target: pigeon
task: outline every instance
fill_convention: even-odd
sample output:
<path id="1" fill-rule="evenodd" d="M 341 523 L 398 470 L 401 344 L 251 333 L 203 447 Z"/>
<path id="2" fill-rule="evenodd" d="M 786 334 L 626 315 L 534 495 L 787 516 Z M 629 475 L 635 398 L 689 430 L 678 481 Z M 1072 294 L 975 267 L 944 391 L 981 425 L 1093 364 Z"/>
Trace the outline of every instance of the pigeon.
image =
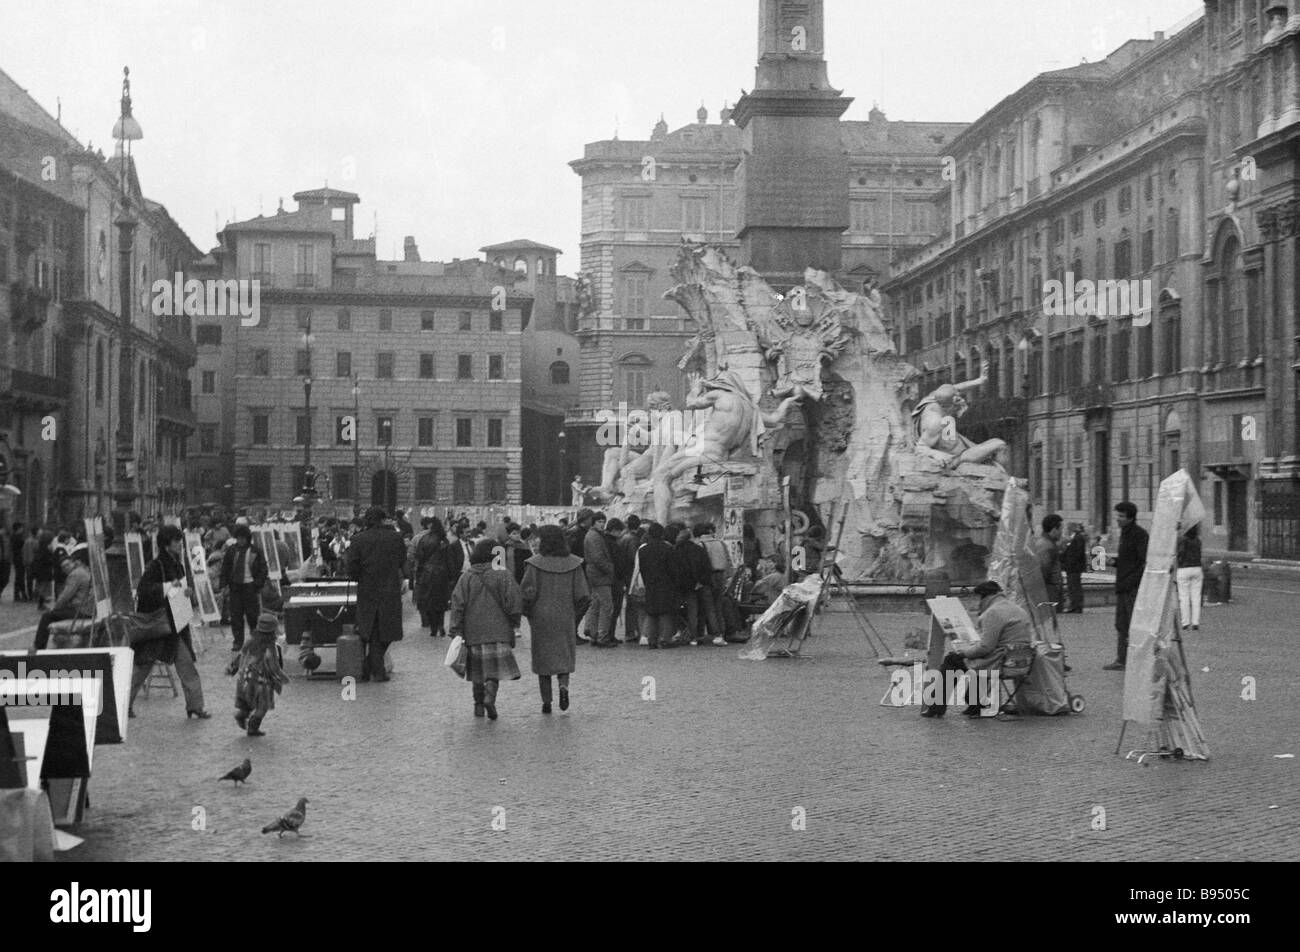
<path id="1" fill-rule="evenodd" d="M 220 779 L 221 781 L 228 780 L 232 780 L 237 785 L 246 781 L 251 772 L 251 760 L 246 758 L 240 765 L 232 769 Z"/>
<path id="2" fill-rule="evenodd" d="M 286 832 L 293 832 L 297 835 L 302 835 L 298 832 L 305 820 L 306 806 L 309 800 L 305 797 L 299 799 L 297 806 L 274 822 L 264 827 L 261 832 L 265 834 L 276 831 L 279 839 Z"/>

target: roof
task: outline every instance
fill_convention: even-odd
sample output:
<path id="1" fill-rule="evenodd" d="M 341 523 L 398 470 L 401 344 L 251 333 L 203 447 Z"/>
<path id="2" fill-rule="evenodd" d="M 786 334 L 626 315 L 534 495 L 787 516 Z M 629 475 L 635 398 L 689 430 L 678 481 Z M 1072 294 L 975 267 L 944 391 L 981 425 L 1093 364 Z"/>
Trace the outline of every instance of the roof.
<path id="1" fill-rule="evenodd" d="M 67 144 L 81 149 L 80 143 L 63 127 L 20 86 L 6 73 L 0 68 L 0 111 L 46 134 L 60 138 Z"/>
<path id="2" fill-rule="evenodd" d="M 330 209 L 322 206 L 312 206 L 292 212 L 277 213 L 269 216 L 258 215 L 254 218 L 227 224 L 224 230 L 243 231 L 320 232 L 333 232 Z"/>
<path id="3" fill-rule="evenodd" d="M 359 195 L 349 192 L 325 187 L 321 188 L 297 192 L 293 195 L 293 199 L 300 203 L 305 199 L 313 202 L 332 199 L 344 200 L 354 202 L 360 202 Z"/>
<path id="4" fill-rule="evenodd" d="M 343 255 L 375 255 L 375 238 L 370 238 L 343 240 L 336 243 L 335 253 Z"/>
<path id="5" fill-rule="evenodd" d="M 850 120 L 840 123 L 842 141 L 850 156 L 868 154 L 941 154 L 955 137 L 967 128 L 968 123 L 887 121 L 877 122 Z"/>
<path id="6" fill-rule="evenodd" d="M 527 239 L 517 239 L 512 241 L 484 246 L 478 250 L 485 253 L 492 251 L 513 251 L 517 250 L 528 251 L 534 250 L 550 252 L 557 254 L 563 254 L 560 249 Z"/>

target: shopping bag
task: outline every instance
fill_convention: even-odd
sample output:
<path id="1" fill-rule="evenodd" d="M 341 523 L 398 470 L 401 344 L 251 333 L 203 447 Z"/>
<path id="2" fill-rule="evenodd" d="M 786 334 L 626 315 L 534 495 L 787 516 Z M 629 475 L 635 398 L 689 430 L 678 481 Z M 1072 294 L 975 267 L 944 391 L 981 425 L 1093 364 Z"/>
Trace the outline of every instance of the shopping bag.
<path id="1" fill-rule="evenodd" d="M 443 663 L 460 677 L 464 679 L 467 669 L 467 649 L 462 636 L 456 636 L 450 643 Z"/>
<path id="2" fill-rule="evenodd" d="M 646 589 L 641 574 L 639 564 L 639 548 L 634 559 L 634 570 L 626 594 L 633 598 L 642 599 L 645 597 Z"/>

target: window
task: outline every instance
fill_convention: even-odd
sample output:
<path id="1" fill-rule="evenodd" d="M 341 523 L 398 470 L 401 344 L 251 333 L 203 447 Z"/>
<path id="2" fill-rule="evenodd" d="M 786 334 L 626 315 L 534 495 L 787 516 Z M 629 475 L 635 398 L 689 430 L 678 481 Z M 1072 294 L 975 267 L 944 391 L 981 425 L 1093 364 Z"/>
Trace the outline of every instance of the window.
<path id="1" fill-rule="evenodd" d="M 455 469 L 453 476 L 453 501 L 457 504 L 471 504 L 475 502 L 475 471 L 471 469 Z"/>
<path id="2" fill-rule="evenodd" d="M 489 331 L 496 332 L 501 332 L 503 328 L 504 311 L 489 311 Z"/>
<path id="3" fill-rule="evenodd" d="M 464 354 L 460 354 L 457 358 L 457 378 L 460 380 L 469 380 L 473 379 L 472 361 L 472 355 Z"/>
<path id="4" fill-rule="evenodd" d="M 270 276 L 272 269 L 271 244 L 267 243 L 255 243 L 253 247 L 253 253 L 252 270 L 254 278 L 260 279 L 264 276 Z"/>
<path id="5" fill-rule="evenodd" d="M 1121 279 L 1129 277 L 1132 273 L 1131 252 L 1131 241 L 1126 232 L 1123 232 L 1119 241 L 1116 242 L 1114 250 L 1114 271 L 1113 278 Z"/>
<path id="6" fill-rule="evenodd" d="M 1179 218 L 1178 208 L 1169 208 L 1166 212 L 1166 231 L 1165 238 L 1166 254 L 1166 261 L 1172 261 L 1178 257 L 1180 253 Z"/>
<path id="7" fill-rule="evenodd" d="M 1074 471 L 1074 509 L 1077 511 L 1082 511 L 1083 507 L 1082 501 L 1083 497 L 1083 469 L 1075 466 Z"/>
<path id="8" fill-rule="evenodd" d="M 252 415 L 252 436 L 251 441 L 252 445 L 259 446 L 269 445 L 269 415 L 260 413 Z"/>
<path id="9" fill-rule="evenodd" d="M 643 274 L 625 274 L 623 278 L 624 302 L 623 312 L 626 319 L 639 321 L 643 320 L 648 316 L 647 299 L 647 276 Z"/>
<path id="10" fill-rule="evenodd" d="M 311 420 L 309 416 L 305 414 L 298 414 L 295 419 L 295 444 L 301 446 L 307 445 L 310 441 L 311 429 Z"/>
<path id="11" fill-rule="evenodd" d="M 95 377 L 95 399 L 97 405 L 102 405 L 105 386 L 105 354 L 104 341 L 97 341 L 96 348 Z"/>
<path id="12" fill-rule="evenodd" d="M 350 377 L 352 374 L 352 356 L 351 352 L 343 351 L 336 352 L 336 377 Z"/>
<path id="13" fill-rule="evenodd" d="M 504 421 L 499 418 L 492 418 L 487 421 L 487 446 L 497 448 L 504 446 L 503 439 Z"/>
<path id="14" fill-rule="evenodd" d="M 1155 236 L 1154 229 L 1149 229 L 1143 232 L 1141 240 L 1141 250 L 1140 252 L 1141 262 L 1140 266 L 1142 271 L 1150 271 L 1154 266 L 1154 240 Z"/>
<path id="15" fill-rule="evenodd" d="M 1076 210 L 1070 214 L 1069 219 L 1070 236 L 1077 236 L 1082 234 L 1084 225 L 1084 218 L 1082 210 Z"/>
<path id="16" fill-rule="evenodd" d="M 390 446 L 393 442 L 393 437 L 394 421 L 392 415 L 382 415 L 377 417 L 376 434 L 376 445 L 381 446 Z"/>
<path id="17" fill-rule="evenodd" d="M 314 245 L 307 243 L 297 245 L 295 256 L 296 287 L 313 287 L 315 283 L 315 250 Z"/>
<path id="18" fill-rule="evenodd" d="M 310 377 L 312 373 L 311 362 L 311 351 L 308 349 L 298 349 L 295 353 L 295 376 Z"/>
<path id="19" fill-rule="evenodd" d="M 527 261 L 521 257 L 515 259 L 513 268 L 516 274 L 523 278 L 527 279 L 529 271 Z"/>
<path id="20" fill-rule="evenodd" d="M 416 500 L 430 502 L 436 499 L 437 470 L 433 468 L 416 468 L 414 471 Z"/>
<path id="21" fill-rule="evenodd" d="M 1152 323 L 1136 327 L 1137 356 L 1137 375 L 1140 380 L 1154 375 L 1154 348 L 1153 333 L 1154 327 Z"/>
<path id="22" fill-rule="evenodd" d="M 456 420 L 456 446 L 462 448 L 473 446 L 473 430 L 472 419 L 463 417 Z"/>
<path id="23" fill-rule="evenodd" d="M 435 378 L 435 355 L 431 353 L 421 353 L 419 356 L 419 369 L 418 374 L 420 379 L 425 379 L 430 380 Z"/>
<path id="24" fill-rule="evenodd" d="M 270 376 L 270 351 L 266 349 L 258 349 L 253 352 L 253 361 L 252 372 L 254 376 Z"/>
<path id="25" fill-rule="evenodd" d="M 196 344 L 199 346 L 220 346 L 222 342 L 222 326 L 213 324 L 199 324 L 196 329 Z"/>
<path id="26" fill-rule="evenodd" d="M 393 379 L 394 375 L 394 366 L 395 356 L 393 352 L 377 352 L 376 357 L 376 377 L 379 379 Z"/>
<path id="27" fill-rule="evenodd" d="M 335 420 L 335 445 L 350 445 L 354 441 L 348 437 L 351 436 L 355 438 L 357 422 L 350 414 L 345 415 L 336 415 Z M 351 419 L 351 425 L 348 424 Z"/>
<path id="28" fill-rule="evenodd" d="M 1107 200 L 1104 196 L 1094 201 L 1092 212 L 1093 221 L 1095 226 L 1100 226 L 1104 225 L 1107 215 Z"/>
<path id="29" fill-rule="evenodd" d="M 922 202 L 906 202 L 907 227 L 910 234 L 928 234 L 931 230 L 931 210 L 929 204 Z"/>
<path id="30" fill-rule="evenodd" d="M 645 197 L 623 197 L 622 203 L 623 230 L 642 231 L 648 229 L 648 211 L 649 199 Z"/>
<path id="31" fill-rule="evenodd" d="M 1130 500 L 1130 466 L 1127 464 L 1121 466 L 1121 491 L 1122 499 L 1126 500 Z"/>
<path id="32" fill-rule="evenodd" d="M 1144 201 L 1149 204 L 1154 200 L 1154 174 L 1150 174 L 1144 179 L 1143 192 Z"/>
<path id="33" fill-rule="evenodd" d="M 1091 379 L 1096 382 L 1104 381 L 1107 370 L 1107 335 L 1105 325 L 1099 325 L 1094 330 L 1094 335 L 1091 342 L 1091 359 L 1089 369 Z"/>
<path id="34" fill-rule="evenodd" d="M 378 317 L 378 331 L 384 333 L 392 332 L 393 328 L 393 315 L 391 309 L 380 309 Z"/>
<path id="35" fill-rule="evenodd" d="M 352 329 L 352 322 L 350 310 L 346 308 L 342 308 L 337 311 L 337 331 L 350 332 Z"/>
<path id="36" fill-rule="evenodd" d="M 641 369 L 624 369 L 623 374 L 624 393 L 629 406 L 640 407 L 645 404 L 646 392 L 646 372 Z"/>
<path id="37" fill-rule="evenodd" d="M 200 452 L 205 454 L 216 453 L 218 435 L 218 426 L 213 424 L 204 424 L 199 428 L 200 446 Z"/>
<path id="38" fill-rule="evenodd" d="M 421 447 L 434 447 L 435 418 L 431 416 L 422 416 L 417 419 L 417 445 Z"/>
<path id="39" fill-rule="evenodd" d="M 310 307 L 297 307 L 295 310 L 296 326 L 301 330 L 310 331 L 311 325 L 312 311 Z"/>
<path id="40" fill-rule="evenodd" d="M 458 330 L 462 332 L 469 332 L 473 330 L 472 321 L 472 312 L 462 310 L 459 314 Z"/>
<path id="41" fill-rule="evenodd" d="M 1130 379 L 1129 351 L 1131 334 L 1130 326 L 1126 323 L 1116 329 L 1112 354 L 1112 380 L 1118 382 Z"/>
<path id="42" fill-rule="evenodd" d="M 424 310 L 420 312 L 421 331 L 435 331 L 435 312 L 431 310 Z"/>
<path id="43" fill-rule="evenodd" d="M 208 395 L 216 393 L 216 371 L 203 370 L 201 377 L 201 393 Z"/>
<path id="44" fill-rule="evenodd" d="M 702 233 L 705 229 L 705 219 L 706 205 L 704 200 L 697 198 L 687 198 L 682 200 L 682 232 L 689 234 L 695 234 Z"/>
<path id="45" fill-rule="evenodd" d="M 1064 240 L 1064 218 L 1055 218 L 1050 225 L 1050 235 L 1049 240 L 1052 245 L 1061 244 Z"/>
<path id="46" fill-rule="evenodd" d="M 248 494 L 249 498 L 260 500 L 269 499 L 271 495 L 271 467 L 262 465 L 252 465 L 247 467 Z"/>
<path id="47" fill-rule="evenodd" d="M 1181 369 L 1181 308 L 1176 306 L 1167 310 L 1164 318 L 1162 330 L 1162 372 L 1167 374 L 1176 373 Z"/>
<path id="48" fill-rule="evenodd" d="M 873 200 L 858 200 L 851 203 L 851 231 L 861 233 L 873 233 L 877 231 L 877 202 Z"/>
<path id="49" fill-rule="evenodd" d="M 500 469 L 484 469 L 484 494 L 486 502 L 505 502 L 507 494 L 507 471 Z"/>
<path id="50" fill-rule="evenodd" d="M 335 499 L 354 499 L 353 471 L 350 467 L 331 467 L 330 478 L 332 494 Z"/>
<path id="51" fill-rule="evenodd" d="M 503 355 L 488 355 L 488 380 L 500 380 L 504 379 L 504 360 Z"/>
<path id="52" fill-rule="evenodd" d="M 570 382 L 570 367 L 568 363 L 563 361 L 554 361 L 550 367 L 550 377 L 552 385 L 568 385 Z"/>
<path id="53" fill-rule="evenodd" d="M 537 257 L 535 264 L 535 275 L 539 277 L 546 275 L 546 260 L 541 257 Z"/>
<path id="54" fill-rule="evenodd" d="M 1132 189 L 1130 185 L 1126 185 L 1119 188 L 1117 199 L 1117 210 L 1119 214 L 1124 214 L 1131 210 L 1132 204 Z"/>

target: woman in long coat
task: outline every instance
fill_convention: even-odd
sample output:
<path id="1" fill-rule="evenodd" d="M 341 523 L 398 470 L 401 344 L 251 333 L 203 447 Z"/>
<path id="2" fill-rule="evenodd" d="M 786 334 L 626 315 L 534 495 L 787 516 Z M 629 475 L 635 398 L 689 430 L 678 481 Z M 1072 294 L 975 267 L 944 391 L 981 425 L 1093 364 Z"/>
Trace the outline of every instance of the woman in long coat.
<path id="1" fill-rule="evenodd" d="M 414 557 L 416 565 L 416 604 L 421 613 L 425 626 L 430 629 L 431 636 L 445 635 L 445 614 L 449 607 L 452 589 L 459 573 L 454 567 L 447 536 L 440 520 L 433 518 L 429 530 L 421 536 L 416 546 Z"/>
<path id="2" fill-rule="evenodd" d="M 558 676 L 561 710 L 568 710 L 570 675 L 576 668 L 576 626 L 590 605 L 590 593 L 583 569 L 583 560 L 571 554 L 562 529 L 557 526 L 543 526 L 540 530 L 540 552 L 526 560 L 522 585 L 524 615 L 528 617 L 531 629 L 530 643 L 532 670 L 538 676 L 543 714 L 550 714 L 552 709 L 552 676 Z"/>
<path id="3" fill-rule="evenodd" d="M 196 666 L 190 628 L 186 626 L 182 631 L 157 639 L 141 642 L 135 645 L 133 677 L 129 705 L 130 716 L 134 716 L 133 703 L 156 661 L 175 665 L 185 698 L 187 718 L 208 719 L 211 715 L 206 711 L 200 677 Z M 144 570 L 137 589 L 137 612 L 144 614 L 159 611 L 167 605 L 167 588 L 174 583 L 186 584 L 187 576 L 183 560 L 184 534 L 178 527 L 167 525 L 159 530 L 157 541 L 158 554 Z"/>

